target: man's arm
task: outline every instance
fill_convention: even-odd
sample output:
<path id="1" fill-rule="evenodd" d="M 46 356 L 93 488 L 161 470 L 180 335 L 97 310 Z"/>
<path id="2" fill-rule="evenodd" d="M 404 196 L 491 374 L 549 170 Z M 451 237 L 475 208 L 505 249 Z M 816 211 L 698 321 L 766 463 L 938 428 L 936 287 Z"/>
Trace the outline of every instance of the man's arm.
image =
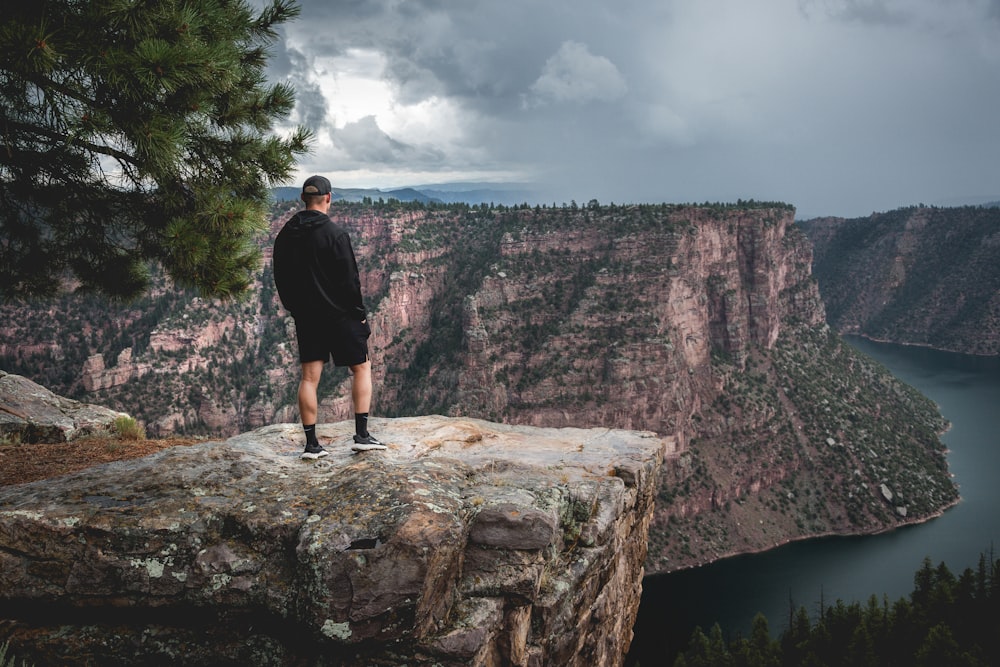
<path id="1" fill-rule="evenodd" d="M 339 298 L 349 318 L 365 321 L 368 317 L 362 294 L 359 270 L 351 242 L 347 233 L 339 234 L 335 244 L 335 252 L 338 264 L 342 271 L 341 282 L 343 291 Z"/>

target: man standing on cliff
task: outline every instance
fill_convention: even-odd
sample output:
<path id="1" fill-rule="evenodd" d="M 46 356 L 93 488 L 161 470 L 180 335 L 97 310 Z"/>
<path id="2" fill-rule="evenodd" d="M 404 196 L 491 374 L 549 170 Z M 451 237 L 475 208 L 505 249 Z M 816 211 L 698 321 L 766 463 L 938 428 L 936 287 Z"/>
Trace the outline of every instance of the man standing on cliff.
<path id="1" fill-rule="evenodd" d="M 371 366 L 367 343 L 371 332 L 361 292 L 359 272 L 348 232 L 330 220 L 331 184 L 324 176 L 312 176 L 304 182 L 301 196 L 306 208 L 294 215 L 284 226 L 275 239 L 272 262 L 275 284 L 282 304 L 294 319 L 301 366 L 301 378 L 298 390 L 298 404 L 306 440 L 302 459 L 316 459 L 328 455 L 315 437 L 318 406 L 317 390 L 324 363 L 332 357 L 335 367 L 348 366 L 352 375 L 352 399 L 355 415 L 354 451 L 388 449 L 367 431 L 372 391 Z"/>

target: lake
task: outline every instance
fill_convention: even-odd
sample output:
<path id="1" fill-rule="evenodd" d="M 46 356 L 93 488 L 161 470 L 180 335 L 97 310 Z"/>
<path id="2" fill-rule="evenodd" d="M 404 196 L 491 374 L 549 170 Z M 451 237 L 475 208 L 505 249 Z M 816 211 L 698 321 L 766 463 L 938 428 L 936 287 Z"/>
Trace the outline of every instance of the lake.
<path id="1" fill-rule="evenodd" d="M 828 605 L 837 600 L 865 602 L 873 593 L 892 602 L 911 593 L 914 575 L 926 556 L 936 565 L 943 560 L 954 574 L 978 564 L 979 555 L 994 546 L 1000 553 L 1000 360 L 846 337 L 848 343 L 887 366 L 894 375 L 935 401 L 952 426 L 941 438 L 949 449 L 948 462 L 960 489 L 962 501 L 937 519 L 876 536 L 824 538 L 796 542 L 764 553 L 733 557 L 699 568 L 646 578 L 629 665 L 637 660 L 645 667 L 668 664 L 667 652 L 686 641 L 697 624 L 707 631 L 717 621 L 726 635 L 748 634 L 753 616 L 760 611 L 768 618 L 773 638 L 786 628 L 791 607 L 805 606 L 815 618 L 821 599 Z"/>

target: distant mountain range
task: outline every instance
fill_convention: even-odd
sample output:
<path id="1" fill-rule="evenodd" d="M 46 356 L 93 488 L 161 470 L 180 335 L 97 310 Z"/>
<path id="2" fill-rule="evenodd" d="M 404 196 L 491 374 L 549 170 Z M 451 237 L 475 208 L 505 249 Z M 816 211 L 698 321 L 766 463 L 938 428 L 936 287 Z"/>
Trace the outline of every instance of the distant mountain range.
<path id="1" fill-rule="evenodd" d="M 540 193 L 531 189 L 530 184 L 520 183 L 486 183 L 468 182 L 423 185 L 386 190 L 374 188 L 333 188 L 334 201 L 363 202 L 367 197 L 372 201 L 394 199 L 404 202 L 419 201 L 417 202 L 449 204 L 453 203 L 482 204 L 500 204 L 510 206 L 525 203 L 535 204 L 539 202 Z M 297 187 L 279 187 L 272 190 L 275 201 L 298 201 L 301 190 Z"/>

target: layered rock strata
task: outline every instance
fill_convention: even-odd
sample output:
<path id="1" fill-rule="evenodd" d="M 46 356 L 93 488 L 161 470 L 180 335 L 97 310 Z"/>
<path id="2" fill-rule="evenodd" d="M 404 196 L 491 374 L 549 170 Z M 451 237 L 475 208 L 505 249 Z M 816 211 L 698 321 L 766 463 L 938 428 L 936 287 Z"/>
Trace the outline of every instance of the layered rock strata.
<path id="1" fill-rule="evenodd" d="M 378 434 L 391 444 L 388 451 L 355 455 L 349 451 L 349 423 L 321 425 L 318 433 L 332 455 L 312 463 L 299 460 L 301 433 L 297 425 L 274 425 L 224 441 L 167 450 L 145 459 L 102 466 L 58 479 L 0 489 L 0 641 L 9 641 L 16 654 L 41 664 L 210 664 L 433 665 L 617 665 L 625 658 L 639 601 L 647 536 L 663 451 L 670 443 L 646 432 L 505 426 L 472 419 L 421 417 L 377 421 Z"/>

